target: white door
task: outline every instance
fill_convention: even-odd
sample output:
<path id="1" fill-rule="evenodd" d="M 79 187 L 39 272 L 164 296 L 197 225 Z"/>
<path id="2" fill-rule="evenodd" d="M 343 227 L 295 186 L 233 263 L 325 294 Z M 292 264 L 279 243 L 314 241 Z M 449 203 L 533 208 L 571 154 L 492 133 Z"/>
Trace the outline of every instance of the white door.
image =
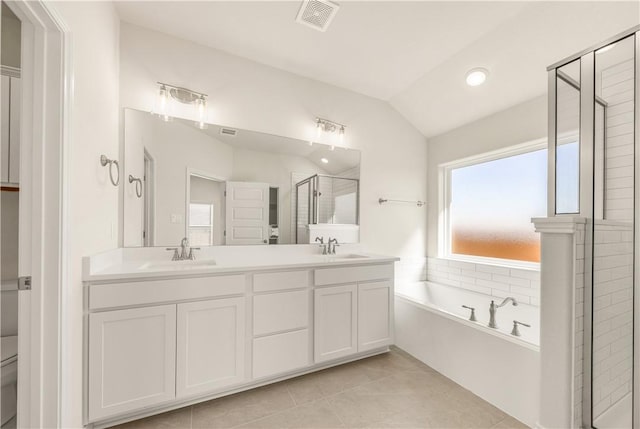
<path id="1" fill-rule="evenodd" d="M 217 390 L 221 388 L 241 383 L 244 379 L 245 321 L 245 307 L 244 298 L 230 298 L 179 304 L 177 312 L 177 365 L 176 388 L 178 397 Z"/>
<path id="2" fill-rule="evenodd" d="M 176 310 L 176 309 L 175 305 L 159 306 L 102 312 L 89 315 L 89 419 L 93 421 L 169 400 L 175 397 Z"/>
<path id="3" fill-rule="evenodd" d="M 361 352 L 393 344 L 393 294 L 392 283 L 389 281 L 377 281 L 379 282 L 362 283 L 358 285 L 358 352 Z"/>
<path id="4" fill-rule="evenodd" d="M 319 288 L 314 291 L 314 352 L 315 362 L 318 363 L 350 355 L 357 352 L 357 286 L 353 284 L 342 286 Z"/>
<path id="5" fill-rule="evenodd" d="M 245 182 L 227 182 L 226 189 L 226 244 L 246 245 L 257 244 L 268 244 L 269 232 L 268 216 L 269 212 L 269 185 L 265 183 Z"/>

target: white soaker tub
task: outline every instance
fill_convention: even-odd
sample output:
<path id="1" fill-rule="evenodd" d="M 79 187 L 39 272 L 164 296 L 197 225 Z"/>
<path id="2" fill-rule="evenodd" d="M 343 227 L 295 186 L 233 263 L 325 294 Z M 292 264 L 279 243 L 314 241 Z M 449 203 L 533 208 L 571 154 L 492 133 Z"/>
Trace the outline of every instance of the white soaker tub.
<path id="1" fill-rule="evenodd" d="M 488 328 L 490 301 L 494 300 L 498 305 L 502 299 L 449 286 L 428 282 L 396 285 L 395 315 L 396 345 L 431 367 L 505 412 L 531 427 L 535 426 L 538 418 L 539 406 L 539 308 L 522 303 L 515 307 L 509 304 L 498 309 L 496 316 L 499 329 Z M 520 327 L 521 337 L 512 336 L 513 319 L 529 324 L 532 328 Z M 469 321 L 469 310 L 463 309 L 462 304 L 476 308 L 477 323 Z"/>

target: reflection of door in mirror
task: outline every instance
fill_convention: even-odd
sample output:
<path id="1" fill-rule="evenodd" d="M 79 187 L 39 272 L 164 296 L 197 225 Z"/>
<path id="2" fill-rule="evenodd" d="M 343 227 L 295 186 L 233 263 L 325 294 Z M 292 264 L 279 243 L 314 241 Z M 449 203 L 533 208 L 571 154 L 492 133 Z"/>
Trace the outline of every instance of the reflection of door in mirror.
<path id="1" fill-rule="evenodd" d="M 226 244 L 244 245 L 261 244 L 268 244 L 270 235 L 269 218 L 269 185 L 265 183 L 249 182 L 227 182 L 226 187 Z"/>
<path id="2" fill-rule="evenodd" d="M 155 221 L 154 217 L 155 211 L 154 209 L 155 205 L 154 197 L 155 197 L 154 181 L 155 177 L 155 168 L 154 159 L 145 147 L 144 154 L 144 186 L 142 198 L 143 198 L 143 240 L 144 246 L 154 246 L 155 232 Z"/>
<path id="3" fill-rule="evenodd" d="M 186 227 L 187 229 L 186 234 L 192 246 L 201 246 L 220 245 L 224 244 L 224 212 L 225 200 L 224 196 L 225 186 L 225 182 L 199 174 L 189 174 L 189 195 L 187 211 Z"/>

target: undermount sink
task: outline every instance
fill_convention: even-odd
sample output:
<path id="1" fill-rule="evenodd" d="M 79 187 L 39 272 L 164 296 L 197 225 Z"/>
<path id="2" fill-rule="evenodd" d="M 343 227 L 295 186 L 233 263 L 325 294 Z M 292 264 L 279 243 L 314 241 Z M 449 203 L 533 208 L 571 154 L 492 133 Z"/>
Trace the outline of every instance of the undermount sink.
<path id="1" fill-rule="evenodd" d="M 369 258 L 369 256 L 357 254 L 335 254 L 331 255 L 321 255 L 328 258 L 329 259 L 333 260 L 350 259 L 365 259 Z"/>
<path id="2" fill-rule="evenodd" d="M 206 260 L 193 260 L 171 261 L 158 261 L 148 262 L 144 264 L 139 267 L 141 269 L 151 269 L 174 270 L 182 270 L 193 269 L 206 268 L 210 266 L 215 266 L 216 264 L 215 260 L 211 259 Z"/>

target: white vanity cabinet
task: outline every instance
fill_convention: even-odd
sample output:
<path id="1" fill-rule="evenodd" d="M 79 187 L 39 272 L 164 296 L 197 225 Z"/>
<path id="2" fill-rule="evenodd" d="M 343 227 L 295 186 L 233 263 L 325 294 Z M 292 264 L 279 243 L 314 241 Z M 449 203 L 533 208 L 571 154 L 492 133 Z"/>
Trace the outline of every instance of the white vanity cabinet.
<path id="1" fill-rule="evenodd" d="M 175 395 L 176 315 L 176 305 L 157 306 L 93 313 L 89 315 L 89 371 L 88 375 L 89 395 L 89 414 L 94 420 L 138 409 L 173 399 Z"/>
<path id="2" fill-rule="evenodd" d="M 176 393 L 178 397 L 188 396 L 200 393 L 219 390 L 225 387 L 241 383 L 244 379 L 245 321 L 245 297 L 218 299 L 177 304 L 177 356 Z"/>
<path id="3" fill-rule="evenodd" d="M 314 370 L 383 352 L 393 341 L 393 259 L 385 258 L 384 262 L 332 264 L 331 260 L 312 266 L 283 269 L 226 270 L 218 273 L 179 274 L 131 277 L 101 278 L 87 281 L 86 296 L 85 390 L 87 397 L 86 420 L 89 425 L 110 426 L 143 414 L 155 413 L 225 395 Z"/>

